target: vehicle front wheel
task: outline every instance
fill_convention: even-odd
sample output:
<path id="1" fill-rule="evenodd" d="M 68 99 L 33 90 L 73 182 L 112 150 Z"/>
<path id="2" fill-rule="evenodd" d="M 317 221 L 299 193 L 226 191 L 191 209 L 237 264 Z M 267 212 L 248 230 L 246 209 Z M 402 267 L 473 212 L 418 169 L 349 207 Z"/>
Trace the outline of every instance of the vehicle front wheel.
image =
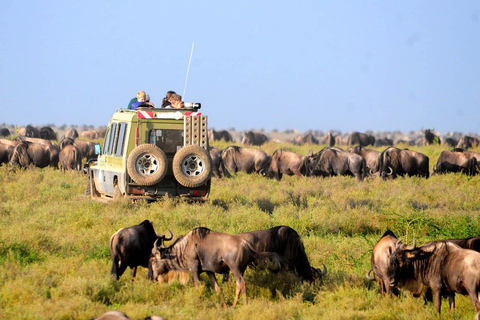
<path id="1" fill-rule="evenodd" d="M 195 188 L 207 183 L 211 176 L 212 170 L 211 158 L 208 152 L 198 145 L 190 145 L 182 148 L 176 153 L 173 159 L 173 172 L 176 179 L 180 184 L 188 188 Z"/>

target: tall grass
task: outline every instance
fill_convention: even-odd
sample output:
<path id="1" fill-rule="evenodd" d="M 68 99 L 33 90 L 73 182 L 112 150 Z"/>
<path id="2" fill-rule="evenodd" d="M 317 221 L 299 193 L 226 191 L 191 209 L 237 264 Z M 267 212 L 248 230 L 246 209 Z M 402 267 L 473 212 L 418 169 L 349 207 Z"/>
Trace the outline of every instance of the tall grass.
<path id="1" fill-rule="evenodd" d="M 0 166 L 0 319 L 85 319 L 99 315 L 110 309 L 119 309 L 135 319 L 154 314 L 173 319 L 281 319 L 449 319 L 448 303 L 444 302 L 441 316 L 437 317 L 433 305 L 404 293 L 398 299 L 379 296 L 375 285 L 365 280 L 365 273 L 369 270 L 371 249 L 386 229 L 391 229 L 403 240 L 411 243 L 415 236 L 418 243 L 436 239 L 469 237 L 480 234 L 480 176 L 469 177 L 459 174 L 438 175 L 428 179 L 404 178 L 388 181 L 372 178 L 360 183 L 349 177 L 317 178 L 284 177 L 282 181 L 269 180 L 257 175 L 239 174 L 231 179 L 213 179 L 210 201 L 202 204 L 170 199 L 155 203 L 140 202 L 135 204 L 122 200 L 106 204 L 94 202 L 83 195 L 87 178 L 80 173 L 46 169 L 7 171 Z M 176 236 L 186 233 L 194 227 L 203 226 L 220 232 L 235 233 L 267 228 L 281 224 L 293 227 L 302 236 L 311 264 L 319 268 L 324 263 L 330 272 L 322 283 L 302 283 L 291 273 L 271 274 L 267 271 L 247 269 L 246 276 L 249 305 L 222 309 L 221 297 L 231 306 L 235 290 L 235 280 L 221 285 L 221 296 L 214 293 L 206 275 L 202 276 L 201 286 L 195 288 L 192 283 L 152 283 L 146 279 L 146 270 L 141 267 L 134 282 L 128 270 L 119 281 L 113 281 L 109 274 L 111 264 L 108 246 L 110 236 L 120 228 L 140 223 L 145 219 L 152 220 L 157 232 L 167 233 L 170 228 Z M 453 319 L 473 318 L 474 310 L 469 298 L 457 295 L 457 306 Z M 441 151 L 441 147 L 426 147 L 417 149 L 429 155 L 432 167 Z M 313 146 L 295 146 L 284 144 L 285 148 L 305 155 Z M 264 149 L 271 154 L 278 145 L 269 142 Z"/>

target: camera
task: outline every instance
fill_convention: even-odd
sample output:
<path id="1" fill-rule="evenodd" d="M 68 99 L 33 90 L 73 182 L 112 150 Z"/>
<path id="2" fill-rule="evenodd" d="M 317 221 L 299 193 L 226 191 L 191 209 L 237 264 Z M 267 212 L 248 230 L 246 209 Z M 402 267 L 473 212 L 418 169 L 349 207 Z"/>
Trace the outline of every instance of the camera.
<path id="1" fill-rule="evenodd" d="M 187 102 L 184 103 L 184 108 L 191 108 L 200 109 L 201 107 L 201 103 Z"/>

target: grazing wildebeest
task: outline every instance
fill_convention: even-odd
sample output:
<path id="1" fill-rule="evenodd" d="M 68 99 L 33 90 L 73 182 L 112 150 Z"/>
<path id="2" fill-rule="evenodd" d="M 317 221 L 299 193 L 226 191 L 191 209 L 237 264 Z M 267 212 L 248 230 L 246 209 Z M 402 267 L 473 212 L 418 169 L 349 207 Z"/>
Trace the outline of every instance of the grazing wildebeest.
<path id="1" fill-rule="evenodd" d="M 406 149 L 401 150 L 401 149 L 394 147 L 389 147 L 380 154 L 377 173 L 384 179 L 389 178 L 396 178 L 398 175 L 402 176 L 406 175 L 411 176 L 419 175 L 417 176 L 428 178 L 429 176 L 429 158 L 425 155 L 421 153 Z"/>
<path id="2" fill-rule="evenodd" d="M 136 276 L 137 267 L 141 266 L 148 269 L 149 263 L 149 258 L 151 254 L 154 243 L 158 238 L 167 241 L 172 239 L 172 236 L 166 239 L 164 235 L 157 235 L 150 220 L 145 220 L 138 225 L 120 229 L 110 237 L 110 250 L 112 261 L 111 275 L 116 277 L 117 281 L 129 266 L 132 270 L 132 278 Z"/>
<path id="3" fill-rule="evenodd" d="M 441 297 L 446 295 L 449 299 L 450 310 L 453 311 L 455 304 L 455 293 L 458 293 L 469 296 L 474 306 L 478 316 L 480 309 L 479 292 L 480 294 L 480 253 L 476 251 L 462 248 L 453 243 L 445 241 L 434 241 L 416 248 L 407 248 L 404 244 L 398 243 L 394 252 L 392 253 L 388 270 L 389 284 L 394 287 L 400 280 L 413 279 L 423 284 L 432 290 L 436 309 L 440 314 L 441 310 Z"/>
<path id="4" fill-rule="evenodd" d="M 208 130 L 208 138 L 209 142 L 211 142 L 223 140 L 226 142 L 231 142 L 234 140 L 233 139 L 229 132 L 225 130 L 216 131 L 216 130 L 215 130 L 212 129 Z"/>
<path id="5" fill-rule="evenodd" d="M 279 149 L 277 149 L 274 153 L 271 158 L 269 167 L 266 171 L 266 176 L 270 178 L 274 178 L 281 181 L 283 174 L 285 174 L 290 176 L 294 175 L 302 177 L 306 175 L 306 169 L 305 165 L 306 157 L 296 153 Z"/>
<path id="6" fill-rule="evenodd" d="M 270 156 L 261 150 L 253 149 L 243 148 L 236 146 L 228 146 L 222 153 L 222 161 L 226 170 L 231 174 L 241 171 L 242 172 L 251 173 L 255 172 L 258 173 L 262 173 L 266 171 L 268 167 L 270 160 Z"/>
<path id="7" fill-rule="evenodd" d="M 476 173 L 476 169 L 478 162 L 476 158 L 471 153 L 465 152 L 461 149 L 455 149 L 451 150 L 443 150 L 438 159 L 436 164 L 434 165 L 432 175 L 439 174 L 447 172 L 462 172 L 467 175 L 473 175 Z"/>
<path id="8" fill-rule="evenodd" d="M 356 132 L 352 132 L 349 136 L 347 141 L 347 145 L 356 145 L 365 146 L 372 145 L 372 147 L 375 143 L 375 137 L 369 134 L 362 133 Z"/>
<path id="9" fill-rule="evenodd" d="M 307 133 L 305 134 L 297 137 L 291 142 L 295 145 L 302 145 L 307 143 L 310 144 L 319 144 L 319 141 L 314 137 L 312 133 Z"/>
<path id="10" fill-rule="evenodd" d="M 99 136 L 96 130 L 86 130 L 88 131 L 83 131 L 80 135 L 81 138 L 90 139 L 88 140 L 98 139 Z"/>
<path id="11" fill-rule="evenodd" d="M 0 137 L 7 137 L 11 135 L 10 130 L 9 132 L 8 128 L 0 128 Z"/>
<path id="12" fill-rule="evenodd" d="M 64 138 L 71 138 L 75 140 L 75 139 L 79 137 L 79 135 L 76 129 L 73 128 L 69 130 L 65 132 L 65 133 L 63 137 Z"/>
<path id="13" fill-rule="evenodd" d="M 478 138 L 468 136 L 465 136 L 461 137 L 456 146 L 458 148 L 460 148 L 466 150 L 470 148 L 478 146 L 480 143 L 480 139 Z"/>
<path id="14" fill-rule="evenodd" d="M 441 142 L 440 137 L 436 135 L 432 132 L 434 130 L 426 129 L 424 131 L 425 144 L 428 145 L 437 144 L 441 144 Z"/>
<path id="15" fill-rule="evenodd" d="M 269 252 L 257 252 L 251 244 L 240 236 L 215 232 L 203 227 L 199 227 L 192 230 L 184 236 L 180 237 L 169 247 L 163 247 L 163 240 L 156 241 L 150 258 L 149 275 L 153 280 L 169 271 L 189 271 L 192 273 L 195 286 L 199 285 L 199 277 L 201 273 L 206 272 L 216 292 L 220 290 L 214 273 L 227 274 L 231 270 L 236 279 L 236 290 L 233 308 L 237 303 L 241 292 L 244 299 L 244 304 L 247 304 L 246 291 L 246 285 L 243 276 L 248 265 L 256 262 L 260 259 L 269 259 L 276 263 L 276 268 L 271 271 L 279 271 L 283 265 L 284 258 L 275 253 Z"/>
<path id="16" fill-rule="evenodd" d="M 266 142 L 269 141 L 268 137 L 264 134 L 259 132 L 247 131 L 242 134 L 242 136 L 241 143 L 245 145 L 251 145 L 260 146 Z"/>
<path id="17" fill-rule="evenodd" d="M 366 164 L 367 174 L 374 174 L 377 172 L 378 168 L 378 163 L 380 154 L 381 153 L 377 151 L 372 149 L 368 149 L 361 146 L 356 146 L 347 150 L 347 152 L 354 153 L 359 155 L 365 159 Z"/>
<path id="18" fill-rule="evenodd" d="M 319 279 L 326 275 L 327 269 L 325 266 L 323 271 L 317 268 L 311 266 L 305 251 L 304 246 L 298 234 L 294 229 L 287 226 L 277 226 L 269 229 L 253 231 L 238 234 L 243 238 L 253 245 L 253 246 L 257 252 L 274 252 L 284 257 L 286 264 L 286 269 L 296 272 L 299 277 L 306 281 L 312 281 Z"/>
<path id="19" fill-rule="evenodd" d="M 215 177 L 220 178 L 222 178 L 222 174 L 226 176 L 227 177 L 231 177 L 229 173 L 225 169 L 223 162 L 222 157 L 223 150 L 219 149 L 215 147 L 210 147 L 210 156 L 212 159 L 212 171 Z"/>
<path id="20" fill-rule="evenodd" d="M 326 148 L 313 155 L 308 157 L 306 161 L 306 176 L 321 176 L 323 177 L 341 175 L 350 175 L 355 177 L 359 181 L 363 181 L 366 175 L 366 164 L 365 159 L 358 155 L 353 153 L 346 152 L 338 148 L 335 147 L 331 148 Z"/>
<path id="21" fill-rule="evenodd" d="M 327 132 L 327 133 L 324 137 L 322 141 L 322 143 L 326 145 L 328 147 L 333 147 L 335 145 L 336 141 L 336 137 L 333 136 L 331 132 Z"/>
<path id="22" fill-rule="evenodd" d="M 30 125 L 27 125 L 27 127 L 20 128 L 19 132 L 17 133 L 21 136 L 36 138 L 40 138 L 40 131 L 36 128 Z"/>
<path id="23" fill-rule="evenodd" d="M 45 145 L 34 143 L 27 141 L 20 141 L 15 147 L 9 163 L 10 166 L 17 164 L 21 167 L 27 168 L 31 165 L 36 167 L 43 168 L 49 166 L 56 168 L 58 167 L 59 155 L 59 151 L 58 146 L 54 145 Z"/>
<path id="24" fill-rule="evenodd" d="M 479 252 L 480 252 L 480 236 L 474 236 L 476 237 L 472 237 L 463 239 L 452 239 L 442 240 L 444 241 L 451 242 L 461 247 L 461 248 L 473 250 Z"/>
<path id="25" fill-rule="evenodd" d="M 45 126 L 40 129 L 40 138 L 48 140 L 57 140 L 57 136 L 55 132 L 51 127 Z"/>
<path id="26" fill-rule="evenodd" d="M 66 138 L 60 142 L 60 147 L 59 160 L 62 171 L 67 170 L 75 170 L 79 171 L 82 170 L 82 155 L 80 150 L 74 145 L 74 141 L 70 138 Z"/>

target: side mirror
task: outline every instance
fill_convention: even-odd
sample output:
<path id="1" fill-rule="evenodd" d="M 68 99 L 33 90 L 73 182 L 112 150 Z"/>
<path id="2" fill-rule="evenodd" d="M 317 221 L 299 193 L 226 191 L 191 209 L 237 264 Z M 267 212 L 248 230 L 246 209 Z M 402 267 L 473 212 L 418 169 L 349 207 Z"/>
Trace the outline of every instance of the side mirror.
<path id="1" fill-rule="evenodd" d="M 100 144 L 96 143 L 95 146 L 95 153 L 96 155 L 101 154 L 101 148 Z"/>

